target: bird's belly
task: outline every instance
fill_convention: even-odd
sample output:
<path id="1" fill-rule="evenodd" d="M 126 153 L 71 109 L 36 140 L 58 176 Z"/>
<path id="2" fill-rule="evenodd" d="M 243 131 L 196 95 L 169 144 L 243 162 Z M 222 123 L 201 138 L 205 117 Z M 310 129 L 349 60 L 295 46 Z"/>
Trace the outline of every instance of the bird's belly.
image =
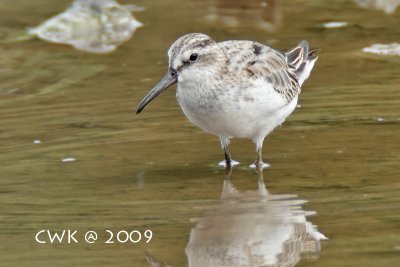
<path id="1" fill-rule="evenodd" d="M 192 90 L 179 90 L 178 86 L 177 96 L 178 101 L 183 111 L 191 122 L 206 132 L 216 135 L 226 137 L 246 138 L 255 139 L 266 136 L 277 126 L 281 124 L 294 109 L 297 103 L 297 97 L 294 98 L 291 103 L 287 104 L 282 97 L 274 91 L 267 88 L 256 88 L 231 90 L 227 90 L 222 93 L 215 92 L 215 94 L 207 95 L 198 94 Z"/>

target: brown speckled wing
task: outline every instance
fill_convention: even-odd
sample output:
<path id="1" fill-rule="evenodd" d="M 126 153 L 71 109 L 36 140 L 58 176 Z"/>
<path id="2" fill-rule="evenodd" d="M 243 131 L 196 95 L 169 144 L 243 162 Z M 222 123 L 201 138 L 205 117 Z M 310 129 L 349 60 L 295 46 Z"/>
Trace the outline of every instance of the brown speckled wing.
<path id="1" fill-rule="evenodd" d="M 295 68 L 289 66 L 286 60 L 286 55 L 269 47 L 255 42 L 246 41 L 236 42 L 234 43 L 227 43 L 224 49 L 226 53 L 230 71 L 237 72 L 241 75 L 246 75 L 251 79 L 257 79 L 261 78 L 272 84 L 275 91 L 282 95 L 288 103 L 298 94 L 300 93 L 300 87 L 295 72 Z"/>

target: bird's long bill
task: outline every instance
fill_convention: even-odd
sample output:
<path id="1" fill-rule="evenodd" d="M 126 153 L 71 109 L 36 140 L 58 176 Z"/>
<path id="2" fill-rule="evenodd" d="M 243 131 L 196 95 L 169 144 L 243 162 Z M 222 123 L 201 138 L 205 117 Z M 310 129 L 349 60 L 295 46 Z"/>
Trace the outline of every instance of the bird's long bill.
<path id="1" fill-rule="evenodd" d="M 170 71 L 167 72 L 167 73 L 157 85 L 152 89 L 150 91 L 141 101 L 137 109 L 136 114 L 140 113 L 144 108 L 144 107 L 165 90 L 177 82 L 177 77 L 176 75 L 172 75 Z"/>

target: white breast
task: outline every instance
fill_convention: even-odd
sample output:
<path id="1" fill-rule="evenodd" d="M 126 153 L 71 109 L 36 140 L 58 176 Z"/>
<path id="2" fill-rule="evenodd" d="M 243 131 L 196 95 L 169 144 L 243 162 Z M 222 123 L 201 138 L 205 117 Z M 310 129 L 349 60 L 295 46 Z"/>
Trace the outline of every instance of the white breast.
<path id="1" fill-rule="evenodd" d="M 244 88 L 239 88 L 239 86 L 213 90 L 209 88 L 192 84 L 189 87 L 187 83 L 178 84 L 177 97 L 179 103 L 183 111 L 191 122 L 205 131 L 219 136 L 226 137 L 249 138 L 255 141 L 266 136 L 277 126 L 281 124 L 294 109 L 297 103 L 297 95 L 288 105 L 284 98 L 273 89 L 272 86 L 263 79 L 259 79 Z"/>

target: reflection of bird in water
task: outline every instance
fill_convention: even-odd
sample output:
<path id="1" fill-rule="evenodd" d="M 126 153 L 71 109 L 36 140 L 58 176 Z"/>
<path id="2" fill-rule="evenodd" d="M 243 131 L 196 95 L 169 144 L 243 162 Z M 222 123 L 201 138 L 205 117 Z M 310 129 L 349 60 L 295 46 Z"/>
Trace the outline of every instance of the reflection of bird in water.
<path id="1" fill-rule="evenodd" d="M 165 263 L 160 262 L 156 259 L 147 253 L 146 254 L 146 260 L 150 267 L 168 267 L 170 266 L 163 264 Z"/>
<path id="2" fill-rule="evenodd" d="M 258 171 L 259 176 L 258 183 L 258 191 L 239 192 L 233 185 L 230 179 L 231 173 L 231 168 L 227 168 L 221 198 L 216 204 L 207 207 L 208 213 L 201 217 L 193 220 L 196 224 L 191 230 L 189 242 L 186 247 L 186 253 L 189 267 L 274 267 L 283 266 L 287 267 L 294 266 L 299 262 L 301 257 L 318 257 L 321 248 L 320 240 L 328 239 L 320 233 L 312 223 L 307 221 L 307 217 L 316 213 L 305 211 L 301 207 L 306 201 L 297 198 L 293 195 L 270 194 L 264 184 L 262 171 Z M 147 259 L 151 267 L 163 267 L 166 266 L 147 254 Z"/>
<path id="3" fill-rule="evenodd" d="M 230 170 L 225 180 L 220 202 L 206 215 L 194 221 L 198 224 L 191 230 L 190 240 L 186 248 L 186 253 L 190 267 L 233 266 L 237 267 L 252 266 L 293 266 L 299 261 L 302 254 L 317 256 L 320 250 L 320 241 L 327 238 L 319 232 L 314 225 L 307 221 L 306 217 L 316 213 L 304 211 L 301 206 L 307 201 L 298 199 L 291 195 L 278 195 L 270 194 L 265 187 L 261 170 L 259 172 L 258 190 L 242 193 L 236 190 L 230 180 Z"/>
<path id="4" fill-rule="evenodd" d="M 358 4 L 361 7 L 365 8 L 381 10 L 385 12 L 387 14 L 391 14 L 395 12 L 397 8 L 400 4 L 400 0 L 354 0 L 354 2 Z"/>
<path id="5" fill-rule="evenodd" d="M 246 27 L 257 28 L 271 32 L 279 28 L 282 22 L 282 18 L 280 6 L 280 0 L 268 0 L 264 1 L 256 0 L 237 1 L 223 0 L 208 0 L 206 2 L 209 7 L 205 20 L 211 23 L 216 23 L 221 24 L 226 27 L 236 28 L 239 27 Z"/>

